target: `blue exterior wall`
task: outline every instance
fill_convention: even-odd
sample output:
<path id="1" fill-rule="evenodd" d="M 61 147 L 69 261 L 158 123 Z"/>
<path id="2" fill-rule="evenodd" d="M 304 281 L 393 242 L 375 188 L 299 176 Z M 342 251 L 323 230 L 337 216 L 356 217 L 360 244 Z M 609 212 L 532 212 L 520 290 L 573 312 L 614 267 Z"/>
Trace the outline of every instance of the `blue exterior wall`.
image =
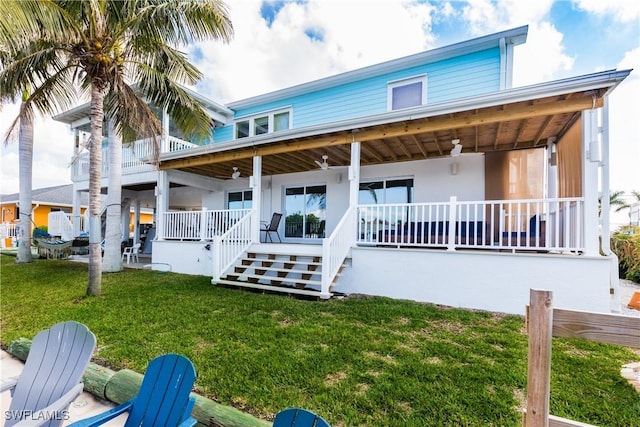
<path id="1" fill-rule="evenodd" d="M 495 92 L 500 89 L 500 54 L 499 47 L 482 51 L 385 74 L 301 95 L 237 110 L 235 115 L 235 119 L 283 108 L 291 108 L 292 128 L 298 128 L 387 112 L 387 98 L 388 82 L 427 74 L 427 104 L 432 104 L 472 96 Z M 226 142 L 233 139 L 233 123 L 214 130 L 214 142 Z"/>

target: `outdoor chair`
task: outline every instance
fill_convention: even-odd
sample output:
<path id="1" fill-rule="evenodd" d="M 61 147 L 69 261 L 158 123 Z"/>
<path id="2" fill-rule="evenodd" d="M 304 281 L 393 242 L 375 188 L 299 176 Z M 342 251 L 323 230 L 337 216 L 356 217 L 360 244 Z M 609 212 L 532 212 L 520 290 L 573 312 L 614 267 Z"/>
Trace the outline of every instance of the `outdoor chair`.
<path id="1" fill-rule="evenodd" d="M 150 362 L 143 378 L 138 394 L 133 398 L 110 410 L 92 417 L 70 424 L 74 427 L 85 427 L 102 425 L 124 413 L 128 413 L 128 417 L 124 427 L 182 426 L 194 426 L 197 420 L 190 415 L 196 400 L 190 395 L 196 376 L 194 365 L 188 358 L 175 354 L 167 354 L 158 357 Z"/>
<path id="2" fill-rule="evenodd" d="M 20 376 L 0 385 L 0 392 L 11 390 L 11 403 L 8 411 L 4 414 L 5 426 L 21 425 L 38 426 L 60 426 L 64 420 L 70 403 L 77 398 L 83 390 L 82 377 L 96 346 L 96 337 L 85 325 L 72 321 L 57 324 L 37 334 L 33 340 L 24 367 Z"/>
<path id="3" fill-rule="evenodd" d="M 320 416 L 308 410 L 300 408 L 289 408 L 277 413 L 273 423 L 273 427 L 330 427 L 330 424 Z"/>
<path id="4" fill-rule="evenodd" d="M 139 262 L 139 258 L 138 255 L 141 244 L 137 243 L 130 247 L 125 247 L 123 252 L 122 255 L 123 262 L 126 256 L 126 264 L 130 264 L 131 259 L 132 260 L 137 263 Z"/>
<path id="5" fill-rule="evenodd" d="M 265 243 L 267 238 L 273 243 L 273 241 L 271 237 L 271 233 L 275 232 L 280 242 L 281 240 L 278 230 L 279 224 L 282 217 L 282 213 L 273 213 L 270 223 L 264 222 L 261 225 L 261 232 L 265 232 Z"/>

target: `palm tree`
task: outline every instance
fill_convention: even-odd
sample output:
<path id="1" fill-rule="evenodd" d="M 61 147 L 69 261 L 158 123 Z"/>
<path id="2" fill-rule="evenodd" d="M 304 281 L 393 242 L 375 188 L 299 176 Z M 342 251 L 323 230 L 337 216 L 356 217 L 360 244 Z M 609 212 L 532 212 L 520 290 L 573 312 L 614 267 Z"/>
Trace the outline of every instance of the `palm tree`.
<path id="1" fill-rule="evenodd" d="M 113 119 L 124 143 L 138 137 L 155 138 L 163 133 L 159 121 L 146 101 L 166 109 L 181 129 L 188 135 L 206 136 L 211 132 L 210 120 L 201 105 L 181 85 L 194 85 L 203 75 L 178 48 L 191 42 L 212 39 L 229 40 L 233 31 L 225 5 L 219 0 L 180 1 L 136 0 L 100 0 L 86 1 L 64 0 L 3 0 L 0 4 L 0 29 L 14 35 L 11 48 L 16 60 L 0 71 L 0 85 L 18 89 L 29 82 L 50 97 L 66 99 L 76 85 L 90 97 L 90 135 L 89 224 L 90 229 L 88 295 L 101 295 L 100 201 L 103 123 L 105 116 Z M 45 33 L 44 37 L 34 38 L 34 27 Z M 130 85 L 133 81 L 137 84 L 137 92 Z M 26 103 L 38 101 L 31 97 Z"/>
<path id="2" fill-rule="evenodd" d="M 619 212 L 624 209 L 628 208 L 630 206 L 620 197 L 624 195 L 624 191 L 616 190 L 618 191 L 611 191 L 609 195 L 609 205 L 612 210 L 615 206 L 615 212 Z M 602 196 L 599 196 L 598 201 L 598 215 L 601 216 L 602 210 Z"/>
<path id="3" fill-rule="evenodd" d="M 5 69 L 18 59 L 24 59 L 25 50 L 17 48 L 17 44 L 23 41 L 21 34 L 12 31 L 7 25 L 12 19 L 20 16 L 20 10 L 10 8 L 10 4 L 2 3 L 4 9 L 0 21 L 0 112 L 4 103 L 11 103 L 18 95 L 21 101 L 19 113 L 4 137 L 4 143 L 8 144 L 12 139 L 18 139 L 19 152 L 19 224 L 18 249 L 16 263 L 27 263 L 32 261 L 31 249 L 32 199 L 32 179 L 34 119 L 37 111 L 46 114 L 54 113 L 56 102 L 65 107 L 69 107 L 68 98 L 50 99 L 41 91 L 31 92 L 31 83 L 27 80 L 17 79 L 15 75 L 7 75 Z M 39 40 L 42 35 L 40 26 L 34 25 L 28 30 L 31 39 Z M 32 73 L 36 75 L 43 71 L 33 64 Z M 46 65 L 44 61 L 39 64 Z"/>

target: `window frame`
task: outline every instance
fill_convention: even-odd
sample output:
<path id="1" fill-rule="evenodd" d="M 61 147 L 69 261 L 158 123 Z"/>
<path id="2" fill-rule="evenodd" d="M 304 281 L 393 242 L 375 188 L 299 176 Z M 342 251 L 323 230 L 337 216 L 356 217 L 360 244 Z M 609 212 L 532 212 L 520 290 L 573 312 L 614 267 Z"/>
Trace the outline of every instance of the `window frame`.
<path id="1" fill-rule="evenodd" d="M 230 210 L 234 210 L 249 209 L 253 208 L 252 189 L 246 188 L 247 189 L 228 190 L 226 197 L 226 209 Z M 230 202 L 230 195 L 233 194 L 238 194 L 238 193 L 242 195 L 242 207 L 238 208 L 232 208 L 229 206 Z M 247 201 L 251 201 L 251 207 L 246 207 L 245 205 Z M 245 197 L 247 194 L 251 196 L 250 200 Z"/>
<path id="2" fill-rule="evenodd" d="M 234 129 L 233 134 L 235 140 L 251 137 L 279 132 L 293 128 L 292 127 L 292 107 L 288 107 L 250 115 L 237 118 L 234 122 Z M 275 126 L 275 116 L 284 114 L 288 114 L 288 127 L 285 129 L 274 130 Z M 267 131 L 265 132 L 256 134 L 256 121 L 267 118 Z M 242 124 L 247 122 L 248 126 L 248 135 L 244 136 L 238 136 L 238 125 Z"/>
<path id="3" fill-rule="evenodd" d="M 428 81 L 427 74 L 415 76 L 387 82 L 387 111 L 398 111 L 409 108 L 413 108 L 426 105 L 427 103 L 427 87 Z M 421 104 L 408 107 L 393 109 L 393 99 L 394 89 L 414 84 L 416 83 L 422 83 Z"/>

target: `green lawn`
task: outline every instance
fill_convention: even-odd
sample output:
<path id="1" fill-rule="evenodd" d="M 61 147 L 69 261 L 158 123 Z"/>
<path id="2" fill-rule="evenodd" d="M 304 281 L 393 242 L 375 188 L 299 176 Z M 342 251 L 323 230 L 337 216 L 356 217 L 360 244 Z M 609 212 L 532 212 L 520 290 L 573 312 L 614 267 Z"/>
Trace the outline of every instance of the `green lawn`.
<path id="1" fill-rule="evenodd" d="M 5 346 L 18 337 L 32 338 L 37 332 L 63 319 L 84 322 L 99 338 L 94 360 L 115 369 L 128 368 L 142 373 L 150 360 L 163 353 L 178 352 L 192 359 L 198 371 L 197 392 L 267 420 L 284 407 L 299 406 L 314 410 L 335 426 L 520 426 L 526 383 L 527 343 L 522 317 L 455 309 L 383 298 L 350 298 L 327 301 L 309 301 L 216 287 L 205 277 L 133 270 L 103 276 L 103 297 L 86 298 L 87 265 L 65 261 L 39 260 L 27 265 L 15 265 L 15 258 L 2 255 L 0 261 L 1 344 Z M 640 395 L 618 374 L 622 364 L 640 360 L 630 349 L 578 340 L 554 339 L 552 376 L 551 413 L 601 426 L 640 426 Z"/>

